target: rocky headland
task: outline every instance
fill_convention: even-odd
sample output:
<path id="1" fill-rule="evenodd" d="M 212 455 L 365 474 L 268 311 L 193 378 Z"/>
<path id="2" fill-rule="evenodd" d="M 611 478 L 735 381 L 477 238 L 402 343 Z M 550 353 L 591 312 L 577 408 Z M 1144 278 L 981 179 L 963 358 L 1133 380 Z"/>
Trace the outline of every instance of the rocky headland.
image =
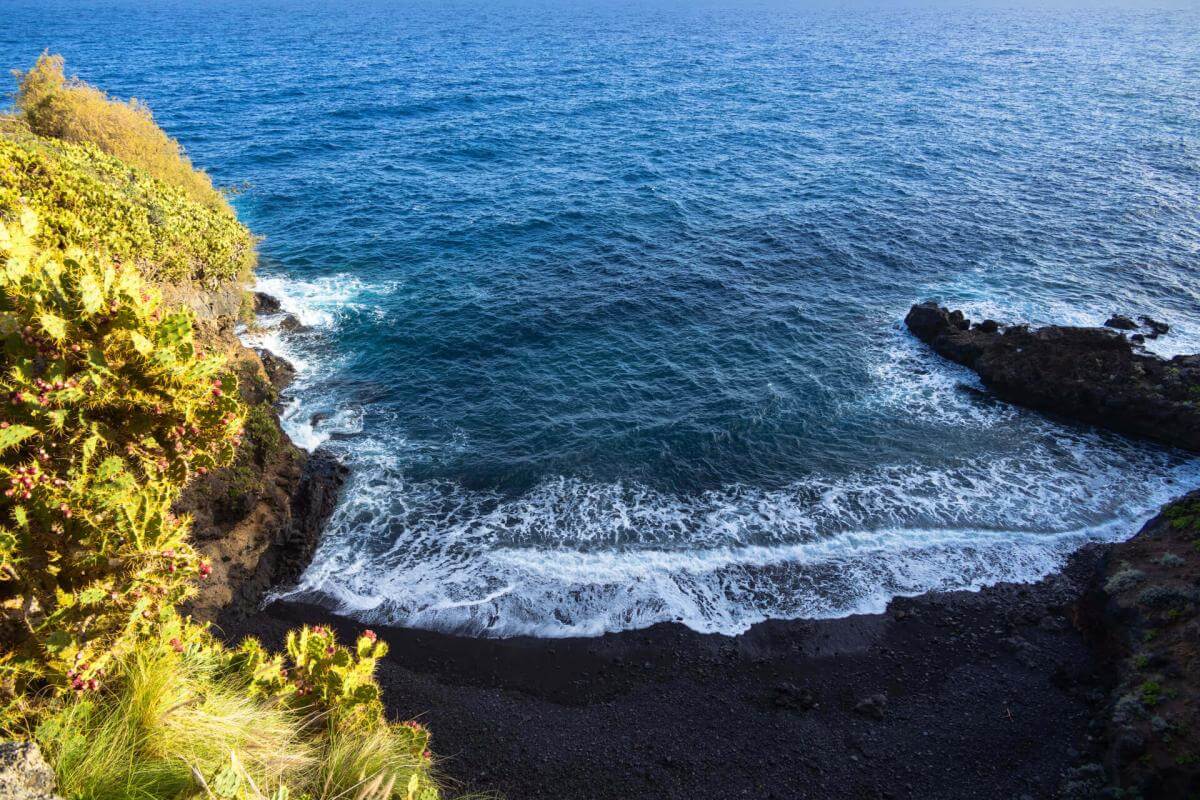
<path id="1" fill-rule="evenodd" d="M 1045 326 L 1037 329 L 1022 325 L 1003 326 L 990 319 L 973 323 L 959 311 L 952 311 L 929 302 L 913 306 L 905 320 L 908 330 L 942 356 L 976 371 L 985 385 L 1003 399 L 1035 409 L 1194 451 L 1200 451 L 1200 355 L 1183 355 L 1167 360 L 1146 352 L 1140 344 L 1148 335 L 1122 333 L 1133 320 L 1115 315 L 1106 327 Z M 1148 334 L 1157 337 L 1164 324 L 1151 319 L 1146 324 Z"/>

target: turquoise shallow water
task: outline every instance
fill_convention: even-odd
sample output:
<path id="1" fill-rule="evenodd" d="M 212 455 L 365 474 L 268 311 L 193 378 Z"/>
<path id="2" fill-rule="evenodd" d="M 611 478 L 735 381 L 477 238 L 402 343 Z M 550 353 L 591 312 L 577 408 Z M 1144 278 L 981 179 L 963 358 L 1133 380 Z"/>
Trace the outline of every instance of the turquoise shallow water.
<path id="1" fill-rule="evenodd" d="M 493 635 L 595 633 L 678 618 L 701 630 L 737 631 L 766 616 L 821 616 L 878 608 L 893 594 L 1038 577 L 1087 539 L 1126 537 L 1164 498 L 1197 481 L 1196 463 L 1180 454 L 1053 421 L 994 402 L 967 374 L 924 353 L 898 325 L 910 303 L 930 297 L 1001 319 L 1099 324 L 1109 312 L 1148 313 L 1172 322 L 1163 352 L 1200 350 L 1196 285 L 1200 228 L 1200 14 L 1193 9 L 818 8 L 799 4 L 280 2 L 7 2 L 0 37 L 3 64 L 26 66 L 45 47 L 64 54 L 79 75 L 120 95 L 141 96 L 218 182 L 246 185 L 236 205 L 263 240 L 262 284 L 312 327 L 304 335 L 259 337 L 302 367 L 285 416 L 296 441 L 341 450 L 356 472 L 299 594 L 365 618 Z"/>

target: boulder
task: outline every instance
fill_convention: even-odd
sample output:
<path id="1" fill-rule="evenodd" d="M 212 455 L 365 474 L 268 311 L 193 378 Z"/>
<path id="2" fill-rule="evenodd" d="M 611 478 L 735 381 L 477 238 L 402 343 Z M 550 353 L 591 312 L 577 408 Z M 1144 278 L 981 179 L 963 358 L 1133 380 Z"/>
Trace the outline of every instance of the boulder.
<path id="1" fill-rule="evenodd" d="M 807 688 L 797 686 L 790 682 L 781 682 L 774 687 L 773 699 L 773 705 L 778 708 L 796 711 L 807 711 L 816 707 L 817 703 L 813 692 Z"/>
<path id="2" fill-rule="evenodd" d="M 1104 324 L 1103 326 L 1120 330 L 1135 330 L 1140 326 L 1133 320 L 1126 316 L 1118 314 L 1113 314 Z"/>
<path id="3" fill-rule="evenodd" d="M 56 780 L 53 772 L 42 756 L 36 742 L 2 741 L 0 745 L 0 800 L 62 800 L 56 792 Z"/>
<path id="4" fill-rule="evenodd" d="M 276 298 L 263 292 L 256 291 L 253 293 L 254 305 L 254 312 L 262 314 L 273 314 L 281 312 L 282 308 L 280 301 Z"/>
<path id="5" fill-rule="evenodd" d="M 307 330 L 307 327 L 294 315 L 289 313 L 285 315 L 279 324 L 281 329 L 288 332 L 294 332 Z"/>

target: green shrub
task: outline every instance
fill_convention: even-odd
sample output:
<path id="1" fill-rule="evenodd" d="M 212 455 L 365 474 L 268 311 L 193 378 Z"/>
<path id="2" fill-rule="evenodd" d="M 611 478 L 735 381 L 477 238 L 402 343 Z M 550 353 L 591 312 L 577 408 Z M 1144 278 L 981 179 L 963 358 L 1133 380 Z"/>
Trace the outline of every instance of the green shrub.
<path id="1" fill-rule="evenodd" d="M 19 85 L 15 98 L 15 106 L 35 134 L 73 143 L 92 143 L 102 151 L 146 172 L 159 180 L 183 190 L 194 201 L 219 211 L 229 212 L 228 202 L 214 189 L 210 178 L 192 165 L 177 141 L 169 137 L 155 122 L 149 108 L 135 99 L 125 102 L 112 99 L 103 92 L 75 78 L 65 77 L 63 57 L 44 53 L 28 72 L 15 72 Z"/>
<path id="2" fill-rule="evenodd" d="M 101 248 L 115 259 L 138 266 L 149 279 L 173 281 L 192 280 L 208 285 L 248 277 L 256 260 L 254 239 L 229 208 L 216 209 L 191 200 L 185 192 L 105 154 L 93 144 L 71 144 L 35 135 L 17 121 L 9 119 L 0 129 L 0 221 L 15 222 L 26 208 L 36 212 L 41 223 L 38 235 L 41 245 L 48 249 Z"/>
<path id="3" fill-rule="evenodd" d="M 248 407 L 245 423 L 245 435 L 247 444 L 253 448 L 255 460 L 261 465 L 265 464 L 275 455 L 282 443 L 282 436 L 278 425 L 269 406 L 265 404 L 261 404 Z"/>

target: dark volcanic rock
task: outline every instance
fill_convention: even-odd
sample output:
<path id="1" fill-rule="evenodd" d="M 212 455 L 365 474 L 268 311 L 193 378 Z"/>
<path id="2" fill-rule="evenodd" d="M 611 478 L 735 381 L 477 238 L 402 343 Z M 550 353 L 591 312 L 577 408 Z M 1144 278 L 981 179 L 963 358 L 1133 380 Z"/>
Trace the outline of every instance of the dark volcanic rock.
<path id="1" fill-rule="evenodd" d="M 977 323 L 975 327 L 982 333 L 996 333 L 999 329 L 999 324 L 995 320 L 985 319 L 983 322 Z"/>
<path id="2" fill-rule="evenodd" d="M 335 508 L 342 487 L 350 471 L 333 453 L 319 448 L 309 456 L 302 480 L 292 499 L 292 519 L 280 553 L 271 575 L 271 583 L 285 583 L 294 581 L 308 564 L 318 542 L 325 523 Z"/>
<path id="3" fill-rule="evenodd" d="M 270 314 L 279 313 L 282 309 L 280 301 L 276 298 L 263 292 L 257 291 L 253 293 L 254 301 L 254 311 L 257 313 Z"/>
<path id="4" fill-rule="evenodd" d="M 961 329 L 962 315 L 928 302 L 914 306 L 905 319 L 911 332 L 943 356 L 976 370 L 985 384 L 1003 398 L 1019 404 L 1199 452 L 1200 448 L 1200 356 L 1178 356 L 1168 361 L 1140 351 L 1116 331 L 1100 328 L 1049 326 L 1037 330 L 1018 325 L 999 332 Z"/>
<path id="5" fill-rule="evenodd" d="M 1138 328 L 1138 324 L 1128 317 L 1123 315 L 1114 314 L 1103 324 L 1107 327 L 1122 330 L 1134 330 Z"/>
<path id="6" fill-rule="evenodd" d="M 204 590 L 187 603 L 184 611 L 204 621 L 238 615 L 253 611 L 271 585 L 294 580 L 310 559 L 326 519 L 332 511 L 347 470 L 331 454 L 321 451 L 309 455 L 292 443 L 279 424 L 274 404 L 296 373 L 291 364 L 266 350 L 252 350 L 239 343 L 228 320 L 208 332 L 207 347 L 224 350 L 237 369 L 239 393 L 249 408 L 245 436 L 230 465 L 193 478 L 173 509 L 192 518 L 192 542 L 213 568 Z"/>
<path id="7" fill-rule="evenodd" d="M 280 323 L 280 328 L 285 331 L 290 332 L 294 332 L 307 330 L 307 327 L 294 315 L 289 313 L 284 316 Z"/>
<path id="8" fill-rule="evenodd" d="M 951 312 L 932 303 L 923 303 L 912 307 L 905 319 L 906 325 L 920 339 L 932 345 L 937 352 L 950 359 L 971 367 L 985 350 L 991 346 L 1000 335 L 995 331 L 986 331 L 979 327 L 973 330 L 965 329 L 962 325 L 964 318 L 960 311 Z"/>
<path id="9" fill-rule="evenodd" d="M 263 368 L 267 375 L 270 382 L 277 390 L 281 390 L 287 386 L 294 380 L 296 373 L 294 366 L 285 359 L 263 348 L 256 348 L 255 350 L 262 362 Z"/>
<path id="10" fill-rule="evenodd" d="M 1159 321 L 1144 315 L 1139 318 L 1143 325 L 1151 331 L 1150 338 L 1157 338 L 1158 336 L 1167 334 L 1171 327 L 1166 323 Z"/>
<path id="11" fill-rule="evenodd" d="M 807 711 L 812 709 L 817 705 L 816 698 L 810 689 L 800 687 L 793 683 L 785 681 L 775 686 L 771 700 L 774 707 L 796 711 Z"/>

